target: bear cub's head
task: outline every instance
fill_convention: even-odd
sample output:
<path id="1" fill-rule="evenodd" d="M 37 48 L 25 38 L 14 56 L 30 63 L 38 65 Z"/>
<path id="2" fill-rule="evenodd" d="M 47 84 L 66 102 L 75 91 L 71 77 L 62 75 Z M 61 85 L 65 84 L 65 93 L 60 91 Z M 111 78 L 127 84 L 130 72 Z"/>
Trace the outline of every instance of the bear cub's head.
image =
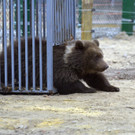
<path id="1" fill-rule="evenodd" d="M 103 57 L 103 53 L 101 49 L 99 48 L 99 44 L 98 40 L 90 41 L 83 41 L 77 40 L 79 41 L 76 41 L 70 45 L 66 47 L 64 58 L 64 62 L 68 64 L 73 68 L 76 70 L 80 71 L 87 74 L 88 73 L 93 73 L 102 72 L 108 68 L 108 66 L 106 62 L 104 61 Z"/>

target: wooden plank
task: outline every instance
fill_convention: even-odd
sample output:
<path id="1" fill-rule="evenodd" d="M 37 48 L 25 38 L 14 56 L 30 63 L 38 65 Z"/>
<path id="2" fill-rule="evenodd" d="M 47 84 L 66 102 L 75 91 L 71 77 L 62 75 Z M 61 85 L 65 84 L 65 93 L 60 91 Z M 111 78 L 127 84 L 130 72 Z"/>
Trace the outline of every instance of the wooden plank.
<path id="1" fill-rule="evenodd" d="M 93 0 L 82 0 L 82 32 L 81 36 L 82 40 L 90 40 L 92 36 L 91 34 L 92 26 L 92 11 L 91 10 L 93 6 Z"/>

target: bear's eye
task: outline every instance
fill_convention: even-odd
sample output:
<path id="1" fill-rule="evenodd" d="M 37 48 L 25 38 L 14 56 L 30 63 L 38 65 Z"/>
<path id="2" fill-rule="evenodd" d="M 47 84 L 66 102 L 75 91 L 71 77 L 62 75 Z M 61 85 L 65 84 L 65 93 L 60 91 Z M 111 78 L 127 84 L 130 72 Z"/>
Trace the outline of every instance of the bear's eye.
<path id="1" fill-rule="evenodd" d="M 96 60 L 97 59 L 101 57 L 99 55 L 95 55 Z"/>
<path id="2" fill-rule="evenodd" d="M 99 59 L 103 57 L 103 56 L 99 54 L 98 54 L 94 56 L 96 57 L 94 58 Z"/>

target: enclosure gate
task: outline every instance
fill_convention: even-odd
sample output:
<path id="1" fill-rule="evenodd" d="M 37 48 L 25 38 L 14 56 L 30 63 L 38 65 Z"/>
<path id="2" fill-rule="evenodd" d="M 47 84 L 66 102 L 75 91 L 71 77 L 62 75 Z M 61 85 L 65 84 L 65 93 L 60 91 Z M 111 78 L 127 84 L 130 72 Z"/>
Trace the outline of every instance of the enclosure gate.
<path id="1" fill-rule="evenodd" d="M 2 93 L 6 91 L 16 93 L 46 93 L 55 92 L 53 85 L 53 46 L 58 45 L 65 42 L 69 40 L 75 39 L 75 0 L 16 0 L 0 0 L 0 7 L 3 18 L 0 20 L 0 24 L 3 29 L 1 33 L 0 38 L 3 42 L 0 41 L 0 51 L 4 50 L 4 84 L 2 83 L 1 76 L 1 60 L 0 63 L 0 92 Z M 43 81 L 42 56 L 42 38 L 46 38 L 47 44 L 47 49 L 46 47 L 47 53 L 47 89 L 43 88 Z M 30 35 L 32 38 L 32 64 L 33 68 L 32 73 L 33 84 L 32 89 L 29 89 L 28 84 L 29 74 L 28 70 L 29 66 L 28 61 L 28 38 Z M 40 84 L 39 88 L 36 88 L 35 81 L 36 83 L 35 72 L 35 37 L 39 37 L 39 70 Z M 22 79 L 21 72 L 21 37 L 25 37 L 25 88 L 22 87 L 21 84 Z M 18 83 L 18 89 L 15 88 L 15 64 L 14 59 L 15 61 L 14 54 L 14 39 L 18 39 Z M 11 84 L 9 84 L 8 79 L 8 70 L 7 51 L 7 47 L 11 44 Z M 28 27 L 30 27 L 30 34 L 28 34 Z M 21 13 L 23 13 L 23 19 L 21 14 Z M 28 9 L 30 10 L 28 13 Z"/>

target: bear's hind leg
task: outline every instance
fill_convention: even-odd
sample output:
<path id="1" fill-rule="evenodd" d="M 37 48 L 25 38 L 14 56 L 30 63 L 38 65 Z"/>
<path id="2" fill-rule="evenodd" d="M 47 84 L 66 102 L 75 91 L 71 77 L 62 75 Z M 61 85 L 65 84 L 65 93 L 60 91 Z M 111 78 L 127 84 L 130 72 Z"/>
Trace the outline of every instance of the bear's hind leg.
<path id="1" fill-rule="evenodd" d="M 85 84 L 80 80 L 75 82 L 74 82 L 71 87 L 71 89 L 75 90 L 73 89 L 75 89 L 76 93 L 94 93 L 97 91 L 93 88 L 92 88 L 85 86 Z"/>
<path id="2" fill-rule="evenodd" d="M 55 86 L 60 94 L 64 94 L 79 93 L 94 93 L 97 91 L 93 88 L 89 88 L 85 86 L 82 82 L 78 80 L 79 81 L 64 83 L 64 82 L 59 85 L 60 86 L 56 85 L 58 86 L 55 85 Z"/>

